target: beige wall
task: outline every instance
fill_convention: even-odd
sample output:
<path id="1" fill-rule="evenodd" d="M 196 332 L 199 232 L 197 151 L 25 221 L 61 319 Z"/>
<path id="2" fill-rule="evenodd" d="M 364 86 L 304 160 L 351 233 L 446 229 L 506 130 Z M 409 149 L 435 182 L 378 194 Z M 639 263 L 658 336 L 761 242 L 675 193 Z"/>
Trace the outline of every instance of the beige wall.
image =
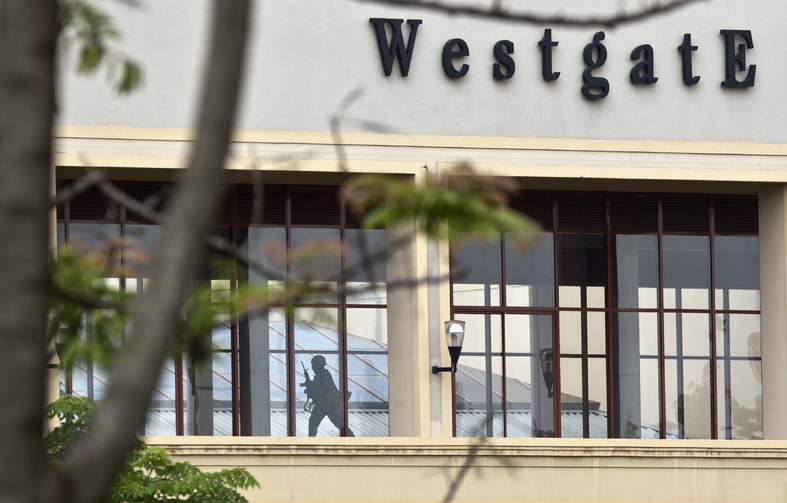
<path id="1" fill-rule="evenodd" d="M 355 439 L 157 437 L 147 442 L 168 449 L 178 461 L 187 460 L 209 471 L 243 465 L 256 477 L 262 488 L 246 492 L 250 502 L 435 502 L 443 500 L 453 483 L 459 481 L 453 501 L 472 502 L 524 502 L 784 502 L 787 498 L 787 441 L 675 441 L 543 439 Z M 470 466 L 462 480 L 458 480 L 467 462 Z"/>

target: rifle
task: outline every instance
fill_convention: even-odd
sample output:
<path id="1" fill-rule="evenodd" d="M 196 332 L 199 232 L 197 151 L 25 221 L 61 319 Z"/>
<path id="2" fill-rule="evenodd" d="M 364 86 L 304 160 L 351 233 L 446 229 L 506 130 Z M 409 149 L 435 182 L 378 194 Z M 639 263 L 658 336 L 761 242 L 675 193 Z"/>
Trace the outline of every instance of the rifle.
<path id="1" fill-rule="evenodd" d="M 307 394 L 307 399 L 303 406 L 303 410 L 310 413 L 312 408 L 309 404 L 312 398 L 308 396 L 308 387 L 312 382 L 307 369 L 306 370 L 305 364 L 301 360 L 303 371 L 306 381 L 299 383 L 299 387 L 305 387 Z"/>

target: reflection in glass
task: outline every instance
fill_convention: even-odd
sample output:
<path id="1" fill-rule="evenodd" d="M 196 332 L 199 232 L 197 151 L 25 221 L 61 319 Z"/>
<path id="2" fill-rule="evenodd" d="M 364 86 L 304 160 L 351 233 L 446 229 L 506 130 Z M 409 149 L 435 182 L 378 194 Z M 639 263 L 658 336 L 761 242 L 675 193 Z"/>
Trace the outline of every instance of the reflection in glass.
<path id="1" fill-rule="evenodd" d="M 659 282 L 658 261 L 658 237 L 654 235 L 611 235 L 612 289 L 613 307 L 646 309 L 658 307 L 658 298 L 657 294 Z"/>
<path id="2" fill-rule="evenodd" d="M 710 238 L 705 236 L 686 236 L 664 235 L 663 240 L 663 269 L 664 291 L 664 307 L 668 309 L 709 309 L 710 305 Z"/>
<path id="3" fill-rule="evenodd" d="M 605 294 L 606 278 L 606 252 L 605 239 L 604 235 L 588 234 L 559 234 L 558 239 L 559 301 L 559 307 L 590 308 L 604 308 L 606 304 Z"/>
<path id="4" fill-rule="evenodd" d="M 554 360 L 552 348 L 552 317 L 547 315 L 525 315 L 511 314 L 505 316 L 505 339 L 504 343 L 500 315 L 462 315 L 468 333 L 478 333 L 482 335 L 484 345 L 471 343 L 472 351 L 464 350 L 456 377 L 457 436 L 505 436 L 515 437 L 554 436 Z M 505 419 L 501 414 L 505 409 Z"/>
<path id="5" fill-rule="evenodd" d="M 365 230 L 355 229 L 347 229 L 345 233 L 346 247 L 346 272 L 347 302 L 355 304 L 386 304 L 386 266 L 385 262 L 386 242 L 386 235 L 384 230 L 378 229 Z"/>
<path id="6" fill-rule="evenodd" d="M 176 383 L 175 363 L 172 358 L 167 358 L 163 365 L 149 404 L 144 423 L 140 429 L 139 435 L 162 436 L 160 435 L 173 436 L 177 434 L 176 425 Z"/>
<path id="7" fill-rule="evenodd" d="M 760 310 L 759 257 L 758 237 L 754 236 L 743 237 L 739 236 L 715 236 L 714 241 L 714 255 L 716 308 L 723 310 Z"/>
<path id="8" fill-rule="evenodd" d="M 293 228 L 290 232 L 292 261 L 291 276 L 294 280 L 307 280 L 322 291 L 312 299 L 307 299 L 311 303 L 336 303 L 338 299 L 337 287 L 341 272 L 341 242 L 339 229 L 327 228 Z"/>
<path id="9" fill-rule="evenodd" d="M 312 359 L 319 354 L 325 359 L 324 371 L 329 372 L 339 392 L 343 397 L 344 391 L 342 377 L 343 373 L 339 355 L 338 309 L 300 308 L 295 310 L 293 318 L 293 333 L 295 349 L 295 371 L 294 381 L 298 383 L 306 382 L 307 372 L 313 379 Z M 296 428 L 295 435 L 300 436 L 306 436 L 310 433 L 309 420 L 311 413 L 307 404 L 309 397 L 306 393 L 306 386 L 299 386 L 296 390 L 295 414 L 296 418 Z M 321 436 L 339 436 L 340 432 L 328 421 L 322 421 L 314 434 Z M 343 417 L 345 404 L 341 404 Z"/>
<path id="10" fill-rule="evenodd" d="M 502 279 L 501 256 L 501 247 L 499 239 L 487 239 L 481 235 L 467 237 L 461 245 L 452 248 L 453 299 L 454 305 L 477 306 L 501 306 L 501 283 Z"/>
<path id="11" fill-rule="evenodd" d="M 660 412 L 658 345 L 658 318 L 656 313 L 621 312 L 614 315 L 612 319 L 611 336 L 612 336 L 613 390 L 615 409 L 613 419 L 615 435 L 621 438 L 659 438 Z"/>
<path id="12" fill-rule="evenodd" d="M 365 436 L 388 436 L 389 432 L 388 396 L 387 313 L 385 309 L 356 308 L 347 310 L 347 357 L 349 389 L 350 396 L 348 405 L 350 426 L 351 430 L 365 432 Z"/>
<path id="13" fill-rule="evenodd" d="M 518 248 L 509 234 L 505 236 L 506 291 L 506 302 L 508 306 L 554 306 L 554 246 L 553 233 L 542 233 L 533 246 L 525 250 Z"/>
<path id="14" fill-rule="evenodd" d="M 762 393 L 761 370 L 761 339 L 759 314 L 733 314 L 725 313 L 717 315 L 716 331 L 717 349 L 717 402 L 719 438 L 755 439 L 762 438 Z"/>

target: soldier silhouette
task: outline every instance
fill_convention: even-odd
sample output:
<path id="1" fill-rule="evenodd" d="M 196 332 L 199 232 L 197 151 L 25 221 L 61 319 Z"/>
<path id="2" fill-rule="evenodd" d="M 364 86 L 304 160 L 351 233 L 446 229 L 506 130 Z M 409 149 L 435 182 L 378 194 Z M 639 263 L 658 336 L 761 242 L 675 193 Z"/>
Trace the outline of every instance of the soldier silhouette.
<path id="1" fill-rule="evenodd" d="M 329 371 L 325 368 L 326 361 L 323 355 L 315 355 L 310 362 L 314 373 L 315 378 L 311 379 L 304 365 L 304 373 L 306 381 L 300 385 L 304 387 L 307 398 L 307 402 L 303 410 L 310 411 L 309 426 L 309 436 L 316 436 L 319 425 L 326 416 L 341 432 L 344 426 L 344 418 L 341 395 L 338 390 Z M 348 427 L 348 436 L 354 436 L 353 432 Z M 311 408 L 308 407 L 311 401 Z"/>

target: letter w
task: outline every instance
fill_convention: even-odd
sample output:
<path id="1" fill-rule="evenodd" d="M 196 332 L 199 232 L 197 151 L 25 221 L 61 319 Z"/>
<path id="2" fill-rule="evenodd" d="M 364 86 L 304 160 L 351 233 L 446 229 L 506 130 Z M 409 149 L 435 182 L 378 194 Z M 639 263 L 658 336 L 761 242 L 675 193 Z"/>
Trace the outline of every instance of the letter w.
<path id="1" fill-rule="evenodd" d="M 374 24 L 379 49 L 385 75 L 390 77 L 394 61 L 398 55 L 400 71 L 403 77 L 407 77 L 410 63 L 413 52 L 418 27 L 422 22 L 422 20 L 408 20 L 407 23 L 410 27 L 409 40 L 405 47 L 401 26 L 404 20 L 396 19 L 370 18 L 370 23 Z M 392 33 L 390 44 L 387 39 L 385 24 L 391 25 Z"/>

